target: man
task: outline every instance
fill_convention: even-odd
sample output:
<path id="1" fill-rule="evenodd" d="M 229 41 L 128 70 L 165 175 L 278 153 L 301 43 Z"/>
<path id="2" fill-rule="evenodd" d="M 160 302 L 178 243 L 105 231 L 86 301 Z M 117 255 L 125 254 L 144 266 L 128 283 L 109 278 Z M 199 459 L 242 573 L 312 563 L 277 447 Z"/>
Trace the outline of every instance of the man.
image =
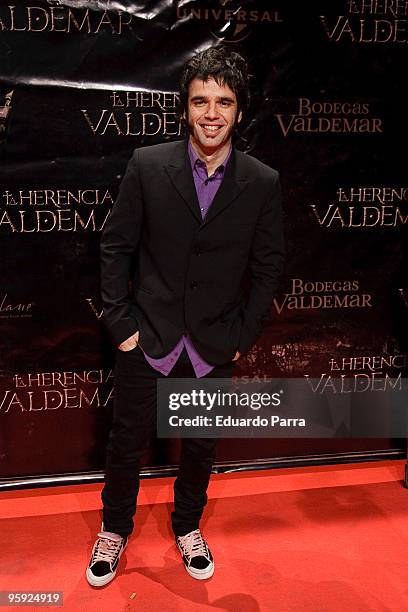
<path id="1" fill-rule="evenodd" d="M 231 378 L 235 361 L 252 347 L 262 330 L 262 321 L 269 313 L 283 259 L 280 190 L 277 172 L 232 147 L 232 136 L 244 113 L 248 100 L 247 65 L 240 55 L 222 48 L 211 48 L 192 58 L 183 68 L 180 85 L 180 97 L 183 117 L 188 125 L 188 140 L 160 144 L 136 150 L 129 164 L 116 201 L 102 237 L 101 252 L 104 318 L 116 346 L 115 389 L 113 422 L 108 445 L 104 488 L 102 492 L 103 522 L 87 570 L 87 579 L 92 586 L 106 585 L 115 575 L 118 562 L 132 531 L 139 483 L 139 461 L 155 431 L 156 419 L 156 381 L 163 376 Z M 199 528 L 199 524 L 207 499 L 206 492 L 215 455 L 216 439 L 183 439 L 179 471 L 174 487 L 175 494 L 172 527 L 186 569 L 193 578 L 206 579 L 214 573 L 214 560 Z M 248 298 L 244 301 L 241 284 L 249 263 L 251 285 Z M 133 297 L 129 296 L 129 280 L 133 283 Z"/>

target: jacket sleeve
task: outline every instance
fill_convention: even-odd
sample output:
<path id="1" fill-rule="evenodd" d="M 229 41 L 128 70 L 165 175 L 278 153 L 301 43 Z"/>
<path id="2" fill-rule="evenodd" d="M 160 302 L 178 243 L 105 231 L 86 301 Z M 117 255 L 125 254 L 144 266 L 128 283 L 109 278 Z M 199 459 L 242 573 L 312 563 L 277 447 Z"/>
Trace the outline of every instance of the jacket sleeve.
<path id="1" fill-rule="evenodd" d="M 135 150 L 134 154 L 129 162 L 120 186 L 119 193 L 102 234 L 100 247 L 101 259 L 101 293 L 103 308 L 103 319 L 114 342 L 117 346 L 138 330 L 138 323 L 130 314 L 130 305 L 129 286 L 131 262 L 140 239 L 142 220 L 142 196 L 140 180 L 139 157 L 139 150 Z"/>
<path id="2" fill-rule="evenodd" d="M 248 352 L 262 332 L 264 319 L 268 319 L 273 299 L 276 292 L 280 275 L 282 271 L 284 258 L 284 242 L 283 238 L 281 190 L 279 175 L 275 170 L 270 192 L 261 210 L 259 215 L 251 248 L 249 261 L 250 281 L 250 290 L 248 299 L 243 312 L 243 321 L 238 349 L 241 354 Z"/>

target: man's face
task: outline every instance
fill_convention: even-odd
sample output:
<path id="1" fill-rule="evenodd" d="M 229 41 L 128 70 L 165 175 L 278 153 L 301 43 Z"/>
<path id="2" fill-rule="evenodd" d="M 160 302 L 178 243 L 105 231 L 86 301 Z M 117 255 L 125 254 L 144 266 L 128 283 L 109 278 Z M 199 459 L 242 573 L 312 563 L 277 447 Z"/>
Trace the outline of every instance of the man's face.
<path id="1" fill-rule="evenodd" d="M 220 148 L 230 139 L 235 123 L 241 120 L 242 113 L 237 114 L 237 101 L 235 93 L 226 85 L 220 86 L 211 76 L 206 82 L 196 78 L 191 82 L 189 88 L 187 121 L 190 134 L 196 145 L 205 152 L 212 152 Z"/>

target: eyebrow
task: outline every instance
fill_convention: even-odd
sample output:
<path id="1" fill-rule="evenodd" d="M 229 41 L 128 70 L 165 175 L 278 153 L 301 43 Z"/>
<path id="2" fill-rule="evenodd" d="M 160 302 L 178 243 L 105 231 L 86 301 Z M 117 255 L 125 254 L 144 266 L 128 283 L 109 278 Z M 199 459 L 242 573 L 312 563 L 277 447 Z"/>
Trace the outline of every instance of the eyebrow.
<path id="1" fill-rule="evenodd" d="M 217 101 L 227 101 L 233 103 L 235 103 L 235 100 L 232 98 L 227 96 L 217 97 Z M 198 95 L 191 98 L 190 101 L 205 100 L 209 99 L 208 98 L 208 97 L 203 95 L 203 96 Z"/>

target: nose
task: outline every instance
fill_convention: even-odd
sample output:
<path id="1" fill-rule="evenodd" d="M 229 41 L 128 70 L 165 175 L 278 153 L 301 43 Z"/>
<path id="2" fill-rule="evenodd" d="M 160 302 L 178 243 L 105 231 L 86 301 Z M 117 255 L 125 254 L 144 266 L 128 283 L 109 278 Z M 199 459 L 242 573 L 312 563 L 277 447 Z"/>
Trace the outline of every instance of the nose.
<path id="1" fill-rule="evenodd" d="M 209 101 L 206 110 L 206 118 L 209 120 L 215 120 L 218 116 L 217 108 L 216 106 L 216 102 L 215 100 L 213 101 Z"/>

